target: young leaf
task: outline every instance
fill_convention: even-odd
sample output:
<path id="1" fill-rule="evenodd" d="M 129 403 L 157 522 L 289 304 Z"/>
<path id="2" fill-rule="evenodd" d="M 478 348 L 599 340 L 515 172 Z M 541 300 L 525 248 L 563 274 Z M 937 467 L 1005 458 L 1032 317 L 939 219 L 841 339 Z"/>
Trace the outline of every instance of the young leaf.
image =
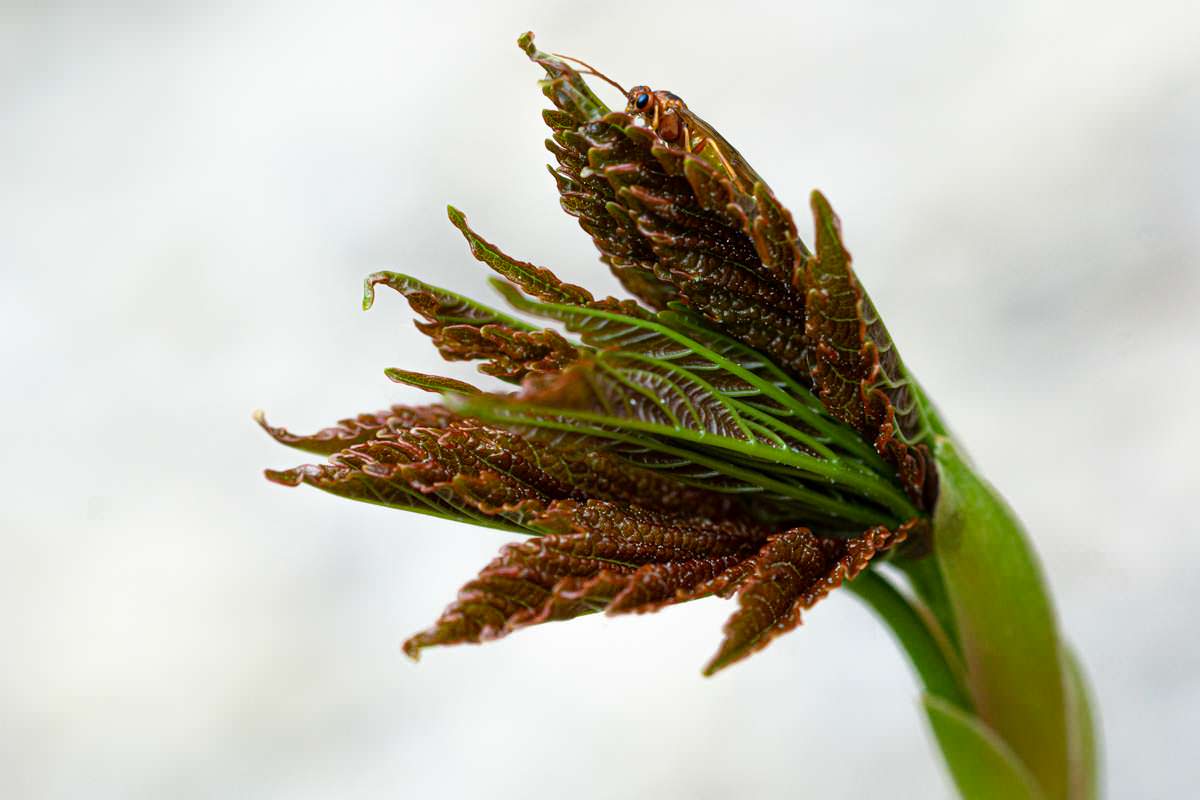
<path id="1" fill-rule="evenodd" d="M 808 294 L 807 334 L 815 347 L 812 370 L 813 383 L 818 395 L 833 414 L 874 442 L 877 451 L 895 465 L 909 496 L 928 509 L 936 497 L 936 471 L 932 466 L 928 448 L 931 432 L 924 408 L 891 339 L 852 270 L 850 254 L 843 247 L 839 221 L 823 195 L 813 191 L 812 207 L 816 229 L 816 258 L 810 259 L 803 274 Z"/>
<path id="2" fill-rule="evenodd" d="M 654 274 L 658 280 L 672 286 L 680 299 L 737 340 L 768 355 L 802 381 L 808 382 L 808 348 L 804 325 L 804 296 L 791 283 L 792 272 L 803 258 L 803 249 L 794 233 L 783 224 L 791 218 L 778 204 L 772 204 L 767 214 L 759 213 L 753 198 L 742 198 L 707 160 L 663 143 L 656 135 L 629 122 L 622 129 L 635 148 L 606 148 L 590 141 L 589 165 L 607 178 L 615 193 L 617 207 L 609 213 L 626 215 L 649 244 L 654 255 Z M 764 201 L 773 198 L 765 187 L 759 192 Z"/>
<path id="3" fill-rule="evenodd" d="M 546 535 L 508 546 L 468 584 L 432 627 L 408 639 L 403 649 L 415 659 L 426 646 L 481 642 L 498 638 L 526 626 L 604 610 L 610 613 L 640 613 L 716 593 L 726 595 L 740 587 L 741 608 L 726 626 L 726 643 L 705 671 L 711 673 L 764 647 L 772 638 L 798 625 L 800 608 L 808 608 L 847 578 L 859 573 L 875 553 L 902 540 L 906 533 L 877 528 L 849 541 L 821 540 L 802 528 L 768 537 L 765 528 L 734 522 L 717 522 L 686 514 L 667 514 L 631 505 L 564 500 L 554 502 L 543 510 L 531 508 L 525 525 Z"/>
<path id="4" fill-rule="evenodd" d="M 283 471 L 265 470 L 265 476 L 274 483 L 294 487 L 303 483 L 344 498 L 508 531 L 525 532 L 521 527 L 504 519 L 480 512 L 473 504 L 460 497 L 460 493 L 444 487 L 434 486 L 425 491 L 395 476 L 396 470 L 372 465 L 369 460 L 355 458 L 353 451 L 348 450 L 343 457 L 347 460 L 324 465 L 304 465 Z M 385 474 L 373 474 L 366 470 L 373 466 Z"/>
<path id="5" fill-rule="evenodd" d="M 1094 800 L 1101 796 L 1100 751 L 1098 736 L 1100 729 L 1093 711 L 1094 704 L 1089 685 L 1074 649 L 1064 644 L 1063 659 L 1066 671 L 1066 685 L 1070 732 L 1070 760 L 1071 764 L 1070 797 L 1074 800 Z"/>
<path id="6" fill-rule="evenodd" d="M 907 524 L 894 533 L 881 526 L 870 529 L 858 538 L 847 540 L 819 539 L 806 529 L 797 528 L 773 535 L 749 563 L 738 592 L 739 609 L 725 625 L 725 640 L 704 671 L 707 676 L 767 646 L 774 638 L 800 625 L 802 610 L 808 609 L 847 579 L 852 579 L 862 571 L 876 554 L 904 540 L 908 530 Z"/>
<path id="7" fill-rule="evenodd" d="M 934 516 L 936 553 L 958 628 L 968 686 L 979 718 L 1016 753 L 1051 798 L 1065 797 L 1068 785 L 1068 726 L 1065 714 L 1064 671 L 1055 616 L 1039 565 L 1018 520 L 997 493 L 966 466 L 952 441 L 939 437 L 934 445 L 941 475 L 939 499 Z"/>
<path id="8" fill-rule="evenodd" d="M 608 109 L 594 93 L 578 73 L 564 61 L 553 55 L 538 50 L 533 43 L 534 36 L 532 32 L 526 32 L 519 37 L 518 45 L 530 59 L 544 68 L 549 78 L 542 82 L 543 93 L 561 110 L 570 114 L 581 123 L 592 119 L 596 119 L 608 113 Z"/>
<path id="9" fill-rule="evenodd" d="M 463 395 L 480 394 L 481 390 L 474 386 L 465 382 L 442 376 L 433 375 L 394 368 L 389 368 L 384 371 L 386 376 L 394 382 L 432 392 L 440 394 L 454 394 Z"/>
<path id="10" fill-rule="evenodd" d="M 506 529 L 523 529 L 523 504 L 530 500 L 545 503 L 557 499 L 598 498 L 617 502 L 640 503 L 652 497 L 656 507 L 669 512 L 686 510 L 712 519 L 727 518 L 739 510 L 739 499 L 680 483 L 651 470 L 633 466 L 612 453 L 567 443 L 550 446 L 535 444 L 512 432 L 447 414 L 439 427 L 403 426 L 403 419 L 393 418 L 372 432 L 371 438 L 335 452 L 329 465 L 300 467 L 283 472 L 269 471 L 270 480 L 292 486 L 305 483 L 344 497 L 404 508 L 432 509 L 444 516 L 465 516 L 472 521 L 507 515 Z"/>
<path id="11" fill-rule="evenodd" d="M 529 527 L 547 531 L 547 535 L 525 542 L 507 545 L 498 557 L 459 591 L 458 599 L 448 607 L 433 627 L 406 640 L 404 650 L 415 659 L 423 647 L 496 639 L 527 625 L 573 617 L 611 607 L 614 613 L 643 611 L 710 593 L 710 583 L 755 551 L 765 532 L 739 523 L 718 523 L 688 515 L 672 515 L 633 506 L 594 501 L 560 501 L 530 516 Z"/>
<path id="12" fill-rule="evenodd" d="M 413 406 L 395 405 L 388 409 L 342 420 L 335 426 L 323 429 L 314 434 L 304 435 L 293 434 L 284 428 L 268 425 L 263 411 L 255 411 L 254 420 L 276 441 L 302 451 L 318 455 L 331 455 L 339 451 L 372 439 L 391 422 L 400 427 L 422 427 L 443 428 L 458 416 L 441 405 Z"/>
<path id="13" fill-rule="evenodd" d="M 635 358 L 646 356 L 688 373 L 690 377 L 708 383 L 719 394 L 733 399 L 743 412 L 761 420 L 760 410 L 771 417 L 763 422 L 777 430 L 785 430 L 806 448 L 832 458 L 835 449 L 879 472 L 887 472 L 878 455 L 851 430 L 825 416 L 825 409 L 811 394 L 763 356 L 731 338 L 705 327 L 687 312 L 676 309 L 660 312 L 653 317 L 630 316 L 602 307 L 540 303 L 525 298 L 508 284 L 494 281 L 494 285 L 512 306 L 524 312 L 559 321 L 591 346 Z"/>
<path id="14" fill-rule="evenodd" d="M 738 426 L 746 421 L 727 407 L 715 393 L 690 394 L 684 385 L 659 383 L 659 375 L 650 372 L 650 384 L 638 384 L 646 376 L 606 369 L 595 360 L 581 360 L 551 380 L 529 386 L 515 398 L 458 398 L 454 406 L 461 413 L 505 425 L 525 425 L 573 430 L 595 437 L 635 443 L 663 453 L 691 454 L 692 460 L 711 466 L 724 474 L 792 499 L 797 514 L 831 524 L 836 531 L 862 524 L 890 523 L 894 517 L 907 518 L 915 512 L 901 491 L 881 477 L 837 461 L 829 461 L 761 436 L 761 432 L 747 425 L 747 434 Z M 843 490 L 861 493 L 862 497 L 891 510 L 872 508 L 859 501 L 848 501 L 828 489 L 832 478 Z M 693 399 L 701 405 L 702 411 L 687 403 Z"/>
<path id="15" fill-rule="evenodd" d="M 481 360 L 480 372 L 517 384 L 529 373 L 556 371 L 575 359 L 578 351 L 554 330 L 540 330 L 522 321 L 451 292 L 398 273 L 380 272 L 367 277 L 363 306 L 368 309 L 373 302 L 375 285 L 383 283 L 405 296 L 411 307 L 426 321 L 416 321 L 416 327 L 431 338 L 441 355 L 448 361 Z"/>
<path id="16" fill-rule="evenodd" d="M 962 797 L 972 800 L 1047 800 L 1034 777 L 1002 739 L 978 718 L 941 698 L 927 694 L 921 699 L 944 758 Z"/>
<path id="17" fill-rule="evenodd" d="M 570 114 L 559 110 L 545 110 L 543 119 L 553 132 L 553 138 L 546 141 L 547 148 L 555 157 L 558 167 L 550 169 L 560 195 L 560 204 L 567 213 L 577 219 L 581 228 L 590 235 L 601 254 L 601 259 L 629 292 L 652 308 L 663 309 L 678 296 L 674 287 L 653 275 L 657 259 L 648 241 L 641 235 L 633 218 L 620 207 L 613 188 L 607 179 L 588 165 L 592 149 L 618 151 L 607 156 L 609 160 L 638 158 L 640 152 L 623 132 L 629 120 L 625 115 L 610 115 L 581 127 L 578 120 Z M 658 167 L 647 154 L 644 161 L 648 169 Z"/>
<path id="18" fill-rule="evenodd" d="M 634 303 L 612 299 L 596 300 L 585 290 L 560 281 L 550 270 L 514 259 L 473 231 L 461 213 L 452 209 L 451 217 L 470 244 L 473 255 L 544 302 L 527 299 L 506 283 L 493 283 L 514 307 L 528 313 L 559 320 L 593 347 L 627 352 L 673 361 L 726 395 L 741 397 L 763 395 L 753 405 L 775 419 L 763 420 L 768 427 L 789 433 L 811 450 L 832 458 L 824 443 L 834 443 L 849 455 L 875 469 L 878 458 L 857 436 L 823 415 L 824 408 L 802 387 L 764 357 L 739 342 L 707 328 L 675 309 L 654 316 Z M 795 423 L 781 422 L 783 417 L 796 417 Z M 675 324 L 697 338 L 671 328 Z"/>

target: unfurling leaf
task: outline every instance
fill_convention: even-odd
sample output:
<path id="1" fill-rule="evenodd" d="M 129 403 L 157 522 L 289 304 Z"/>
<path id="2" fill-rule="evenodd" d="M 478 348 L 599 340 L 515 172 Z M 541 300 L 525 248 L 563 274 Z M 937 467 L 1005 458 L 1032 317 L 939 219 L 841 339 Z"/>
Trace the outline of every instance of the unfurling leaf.
<path id="1" fill-rule="evenodd" d="M 527 54 L 529 58 L 543 67 L 547 71 L 548 79 L 541 82 L 543 93 L 561 109 L 567 111 L 581 121 L 598 118 L 609 111 L 577 72 L 558 57 L 538 50 L 533 43 L 533 32 L 525 32 L 518 40 L 518 46 Z"/>
<path id="2" fill-rule="evenodd" d="M 414 659 L 424 647 L 494 640 L 525 626 L 604 610 L 611 614 L 644 612 L 716 593 L 729 594 L 740 586 L 741 608 L 726 626 L 727 640 L 705 672 L 709 674 L 765 646 L 775 636 L 799 624 L 799 610 L 810 607 L 844 579 L 854 577 L 876 553 L 904 539 L 906 528 L 894 534 L 879 526 L 850 541 L 819 539 L 803 528 L 772 536 L 762 527 L 733 522 L 716 523 L 694 515 L 671 514 L 599 501 L 580 502 L 559 501 L 528 517 L 528 526 L 550 532 L 536 539 L 506 546 L 498 557 L 465 586 L 433 627 L 410 638 L 403 647 Z"/>
<path id="3" fill-rule="evenodd" d="M 555 331 L 547 329 L 541 330 L 525 322 L 448 291 L 399 273 L 379 272 L 367 278 L 364 306 L 369 308 L 373 301 L 374 286 L 383 283 L 405 296 L 411 307 L 425 319 L 414 324 L 430 338 L 446 361 L 483 361 L 479 371 L 517 384 L 529 373 L 557 371 L 577 358 L 577 350 Z"/>
<path id="4" fill-rule="evenodd" d="M 546 121 L 556 133 L 547 144 L 559 163 L 555 175 L 563 205 L 592 237 L 604 261 L 631 292 L 655 309 L 679 299 L 749 347 L 765 352 L 803 381 L 808 382 L 807 346 L 804 330 L 804 297 L 791 283 L 806 254 L 788 214 L 764 185 L 758 183 L 752 196 L 745 195 L 705 159 L 669 145 L 621 112 L 570 128 L 570 114 L 550 112 Z"/>
<path id="5" fill-rule="evenodd" d="M 876 450 L 894 464 L 908 494 L 925 509 L 931 509 L 936 495 L 936 476 L 928 446 L 931 430 L 923 402 L 876 310 L 853 272 L 850 255 L 842 243 L 840 222 L 821 192 L 812 192 L 812 207 L 816 232 L 816 257 L 808 261 L 804 274 L 808 306 L 807 333 L 816 348 L 812 371 L 814 387 L 824 404 L 839 419 L 874 441 Z"/>
<path id="6" fill-rule="evenodd" d="M 426 391 L 446 395 L 466 395 L 481 394 L 482 390 L 468 383 L 447 377 L 393 368 L 389 368 L 384 371 L 386 376 L 394 382 Z"/>
<path id="7" fill-rule="evenodd" d="M 424 646 L 493 640 L 523 626 L 602 610 L 612 603 L 614 611 L 639 611 L 709 593 L 706 585 L 753 552 L 764 534 L 750 525 L 732 522 L 719 523 L 690 515 L 672 514 L 594 500 L 589 502 L 561 501 L 530 517 L 529 526 L 552 532 L 530 541 L 507 545 L 498 557 L 460 591 L 457 601 L 450 605 L 432 628 L 407 640 L 404 650 L 414 657 Z"/>
<path id="8" fill-rule="evenodd" d="M 372 439 L 394 419 L 396 427 L 407 428 L 417 427 L 442 428 L 457 416 L 441 405 L 413 406 L 394 405 L 389 409 L 342 420 L 336 425 L 308 435 L 293 434 L 284 428 L 269 425 L 261 411 L 255 413 L 254 419 L 276 441 L 305 452 L 320 455 L 329 455 Z"/>
<path id="9" fill-rule="evenodd" d="M 441 408 L 437 426 L 405 426 L 403 413 L 414 410 L 397 407 L 385 424 L 375 430 L 372 438 L 335 452 L 327 465 L 308 465 L 285 471 L 267 471 L 269 479 L 289 486 L 305 483 L 343 497 L 529 532 L 525 519 L 528 503 L 544 504 L 559 499 L 595 498 L 633 504 L 652 497 L 656 507 L 671 511 L 687 510 L 707 518 L 721 519 L 732 515 L 739 505 L 738 498 L 683 484 L 648 469 L 633 466 L 609 452 L 565 443 L 554 446 L 533 443 L 510 431 L 453 415 Z"/>
<path id="10" fill-rule="evenodd" d="M 800 625 L 802 610 L 810 608 L 844 581 L 852 579 L 862 571 L 877 553 L 903 541 L 915 521 L 910 521 L 894 533 L 881 526 L 870 529 L 860 537 L 849 540 L 820 539 L 802 527 L 773 535 L 747 565 L 738 593 L 739 608 L 725 625 L 725 640 L 705 669 L 705 674 L 711 674 L 763 648 L 776 637 Z"/>
<path id="11" fill-rule="evenodd" d="M 591 236 L 601 254 L 601 259 L 629 292 L 654 309 L 664 309 L 678 294 L 673 286 L 655 277 L 654 270 L 657 259 L 649 243 L 637 229 L 636 221 L 618 205 L 614 189 L 606 177 L 589 167 L 589 150 L 599 148 L 621 151 L 616 157 L 636 158 L 638 152 L 620 125 L 599 121 L 586 125 L 587 138 L 579 133 L 580 121 L 569 113 L 559 110 L 545 110 L 542 117 L 553 132 L 553 138 L 545 143 L 558 162 L 558 169 L 550 168 L 560 195 L 560 204 L 567 213 L 577 218 L 581 228 Z"/>

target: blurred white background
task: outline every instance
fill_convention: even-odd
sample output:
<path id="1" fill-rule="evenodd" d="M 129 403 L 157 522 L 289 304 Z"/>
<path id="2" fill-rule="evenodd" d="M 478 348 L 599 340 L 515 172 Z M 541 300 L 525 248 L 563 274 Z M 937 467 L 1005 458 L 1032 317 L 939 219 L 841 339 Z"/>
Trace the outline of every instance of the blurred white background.
<path id="1" fill-rule="evenodd" d="M 670 87 L 733 140 L 807 226 L 805 194 L 820 186 L 841 214 L 858 269 L 906 356 L 986 472 L 1026 519 L 1046 564 L 1066 630 L 1082 652 L 1101 700 L 1112 797 L 1185 796 L 1200 775 L 1192 752 L 1200 709 L 1198 539 L 1197 306 L 1200 301 L 1200 8 L 1194 2 L 820 3 L 440 3 L 143 2 L 70 5 L 9 0 L 0 7 L 0 351 L 4 376 L 0 516 L 0 795 L 13 798 L 635 797 L 946 796 L 951 792 L 917 711 L 915 682 L 888 635 L 852 597 L 835 595 L 768 651 L 709 681 L 699 675 L 731 606 L 711 599 L 642 618 L 592 618 L 523 632 L 495 645 L 431 651 L 419 666 L 401 657 L 399 641 L 429 623 L 506 537 L 266 483 L 259 471 L 305 460 L 267 440 L 249 419 L 254 407 L 300 432 L 419 395 L 388 383 L 383 367 L 439 368 L 402 300 L 387 293 L 370 315 L 359 312 L 360 278 L 378 268 L 400 269 L 482 295 L 484 275 L 443 215 L 447 201 L 464 208 L 482 234 L 570 279 L 615 292 L 587 238 L 559 208 L 545 164 L 538 72 L 515 47 L 516 35 L 532 27 L 541 45 L 589 59 L 623 82 Z"/>

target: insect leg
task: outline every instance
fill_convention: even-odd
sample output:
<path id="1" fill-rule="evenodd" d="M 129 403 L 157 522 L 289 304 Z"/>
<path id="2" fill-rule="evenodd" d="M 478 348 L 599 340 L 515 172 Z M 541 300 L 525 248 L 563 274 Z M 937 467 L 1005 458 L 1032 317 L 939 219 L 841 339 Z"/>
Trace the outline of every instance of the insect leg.
<path id="1" fill-rule="evenodd" d="M 742 184 L 740 177 L 734 169 L 732 165 L 716 143 L 706 138 L 702 144 L 711 144 L 711 145 L 719 160 L 733 180 L 736 186 L 742 191 L 746 191 Z"/>

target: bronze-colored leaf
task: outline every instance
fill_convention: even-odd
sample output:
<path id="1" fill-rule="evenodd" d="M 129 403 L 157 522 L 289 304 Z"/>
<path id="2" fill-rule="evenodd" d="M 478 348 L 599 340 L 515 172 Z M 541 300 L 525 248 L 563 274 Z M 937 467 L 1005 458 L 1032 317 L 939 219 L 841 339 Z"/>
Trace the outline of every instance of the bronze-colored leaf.
<path id="1" fill-rule="evenodd" d="M 409 276 L 391 272 L 379 272 L 367 277 L 364 304 L 368 308 L 373 300 L 374 286 L 382 283 L 404 295 L 411 306 L 425 321 L 415 321 L 415 326 L 429 337 L 447 361 L 482 361 L 479 371 L 517 384 L 530 372 L 548 372 L 557 370 L 577 357 L 577 350 L 554 330 L 537 328 L 523 321 L 441 288 L 427 284 Z"/>
<path id="2" fill-rule="evenodd" d="M 936 475 L 925 439 L 928 435 L 928 424 L 917 391 L 879 315 L 853 272 L 851 256 L 842 243 L 840 222 L 821 192 L 812 192 L 812 207 L 816 229 L 816 257 L 808 261 L 804 274 L 809 313 L 806 329 L 815 349 L 812 370 L 814 388 L 830 412 L 871 440 L 879 453 L 894 464 L 909 496 L 928 510 L 936 494 Z"/>
<path id="3" fill-rule="evenodd" d="M 384 371 L 386 376 L 394 382 L 442 395 L 450 394 L 465 395 L 480 394 L 482 390 L 466 382 L 451 378 L 395 368 L 389 368 Z"/>
<path id="4" fill-rule="evenodd" d="M 421 415 L 399 406 L 405 417 L 391 417 L 364 432 L 348 426 L 320 433 L 313 441 L 327 450 L 330 442 L 354 433 L 358 440 L 332 454 L 331 464 L 268 472 L 270 480 L 288 485 L 307 484 L 344 497 L 397 507 L 432 506 L 444 515 L 466 514 L 474 521 L 486 516 L 510 529 L 523 529 L 528 500 L 543 504 L 562 499 L 598 499 L 626 503 L 649 503 L 666 512 L 687 512 L 716 520 L 731 516 L 741 507 L 737 497 L 690 486 L 653 470 L 633 465 L 612 452 L 566 441 L 551 445 L 531 442 L 511 431 L 455 416 L 437 406 Z M 408 425 L 404 422 L 427 417 L 438 426 Z M 274 436 L 292 436 L 281 429 L 268 429 Z"/>
<path id="5" fill-rule="evenodd" d="M 802 611 L 811 607 L 844 581 L 855 577 L 877 553 L 903 541 L 913 523 L 909 522 L 894 533 L 881 526 L 871 528 L 858 538 L 847 540 L 818 538 L 806 528 L 796 528 L 771 536 L 753 559 L 738 588 L 739 607 L 726 624 L 724 641 L 704 671 L 710 675 L 767 646 L 774 638 L 800 625 Z"/>
<path id="6" fill-rule="evenodd" d="M 533 32 L 526 32 L 519 37 L 518 46 L 526 53 L 529 58 L 543 67 L 547 73 L 548 79 L 542 82 L 543 93 L 562 111 L 569 114 L 581 123 L 604 115 L 609 110 L 573 68 L 555 55 L 538 50 L 533 43 L 534 37 Z"/>
<path id="7" fill-rule="evenodd" d="M 538 538 L 509 545 L 463 589 L 433 627 L 410 638 L 403 647 L 414 659 L 424 647 L 495 639 L 527 625 L 570 618 L 608 608 L 614 613 L 643 611 L 710 593 L 715 580 L 755 553 L 766 531 L 736 522 L 714 522 L 695 516 L 657 512 L 631 505 L 566 500 L 553 503 L 543 511 L 532 515 L 530 525 L 549 532 Z"/>
<path id="8" fill-rule="evenodd" d="M 527 532 L 518 524 L 501 517 L 480 512 L 471 500 L 453 491 L 435 485 L 427 491 L 396 477 L 397 467 L 384 466 L 358 456 L 350 449 L 331 463 L 320 465 L 305 465 L 282 471 L 266 470 L 265 475 L 270 481 L 287 486 L 305 484 L 348 499 L 515 532 Z"/>
<path id="9" fill-rule="evenodd" d="M 441 405 L 413 406 L 396 405 L 378 412 L 361 414 L 356 417 L 340 420 L 338 424 L 308 435 L 294 434 L 284 428 L 269 425 L 262 411 L 255 412 L 254 419 L 276 441 L 302 451 L 319 455 L 330 455 L 344 449 L 373 439 L 378 431 L 386 427 L 392 419 L 398 427 L 408 428 L 415 427 L 442 428 L 459 417 Z"/>
<path id="10" fill-rule="evenodd" d="M 632 300 L 622 300 L 610 297 L 598 300 L 586 289 L 563 281 L 548 269 L 510 257 L 498 247 L 480 236 L 468 225 L 464 213 L 450 206 L 447 213 L 452 222 L 468 242 L 473 256 L 529 295 L 549 303 L 583 307 L 614 312 L 637 317 L 648 317 L 651 313 Z"/>
<path id="11" fill-rule="evenodd" d="M 657 309 L 674 299 L 682 300 L 736 339 L 771 356 L 805 382 L 809 381 L 804 326 L 804 295 L 793 288 L 792 275 L 806 256 L 789 215 L 764 185 L 758 183 L 752 195 L 740 194 L 725 175 L 703 158 L 664 143 L 654 133 L 635 125 L 629 115 L 614 113 L 574 130 L 558 129 L 551 150 L 559 160 L 558 185 L 565 209 L 580 219 L 607 263 L 638 296 Z M 596 179 L 603 175 L 609 186 Z"/>
<path id="12" fill-rule="evenodd" d="M 679 294 L 672 285 L 657 278 L 654 273 L 657 259 L 649 242 L 637 229 L 637 222 L 617 201 L 615 190 L 607 178 L 589 165 L 590 150 L 604 150 L 606 154 L 595 156 L 598 160 L 628 162 L 643 159 L 648 169 L 660 169 L 649 154 L 638 150 L 624 133 L 623 125 L 628 119 L 623 115 L 614 115 L 616 123 L 603 120 L 586 123 L 583 127 L 584 135 L 579 134 L 580 124 L 572 115 L 561 111 L 546 110 L 542 116 L 555 135 L 545 143 L 557 162 L 557 168 L 551 168 L 564 210 L 579 221 L 580 227 L 591 236 L 604 262 L 628 291 L 651 308 L 663 309 Z"/>

